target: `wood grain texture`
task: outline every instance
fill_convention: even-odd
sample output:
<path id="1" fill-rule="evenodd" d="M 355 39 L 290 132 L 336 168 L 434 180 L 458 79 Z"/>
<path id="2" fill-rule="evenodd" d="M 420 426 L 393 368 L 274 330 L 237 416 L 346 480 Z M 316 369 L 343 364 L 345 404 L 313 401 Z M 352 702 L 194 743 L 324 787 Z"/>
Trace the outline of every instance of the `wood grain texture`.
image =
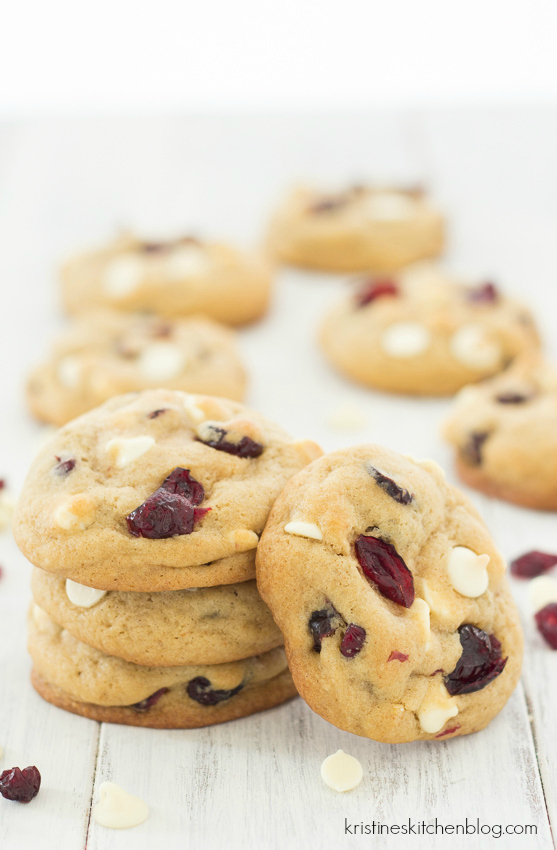
<path id="1" fill-rule="evenodd" d="M 540 109 L 353 115 L 77 120 L 40 120 L 0 129 L 0 280 L 3 314 L 0 348 L 3 402 L 0 433 L 3 449 L 0 472 L 18 490 L 41 432 L 23 411 L 21 385 L 25 373 L 41 357 L 60 320 L 54 284 L 55 263 L 69 250 L 105 237 L 120 223 L 150 229 L 218 234 L 248 244 L 256 242 L 269 211 L 285 185 L 298 177 L 333 183 L 383 176 L 431 183 L 453 221 L 450 261 L 498 277 L 508 288 L 529 298 L 539 315 L 553 355 L 557 355 L 555 327 L 557 247 L 554 234 L 557 217 L 557 110 Z M 493 843 L 500 848 L 552 848 L 549 820 L 556 831 L 557 655 L 542 645 L 524 601 L 524 583 L 512 584 L 523 613 L 527 639 L 523 684 L 489 728 L 473 736 L 439 744 L 381 745 L 341 732 L 312 713 L 299 699 L 285 706 L 218 727 L 185 731 L 136 729 L 96 723 L 64 713 L 42 702 L 28 684 L 29 663 L 24 646 L 30 570 L 7 533 L 0 537 L 0 561 L 6 574 L 0 583 L 0 743 L 5 749 L 0 768 L 36 763 L 44 776 L 40 796 L 27 807 L 0 800 L 0 848 L 39 846 L 43 850 L 212 849 L 343 847 L 485 849 L 493 839 L 475 836 L 345 836 L 344 823 L 430 822 L 537 825 L 538 836 L 504 837 Z M 285 271 L 279 275 L 272 312 L 265 321 L 241 332 L 241 344 L 251 376 L 250 403 L 298 436 L 320 440 L 326 450 L 371 440 L 417 456 L 436 458 L 454 479 L 449 450 L 438 440 L 439 421 L 448 409 L 447 400 L 421 401 L 375 394 L 347 383 L 329 369 L 315 345 L 316 322 L 342 289 L 342 278 Z M 507 558 L 532 548 L 557 550 L 556 517 L 510 507 L 471 493 Z M 90 804 L 107 778 L 146 800 L 152 811 L 145 824 L 126 832 L 111 831 L 89 822 Z M 364 780 L 357 790 L 341 796 L 324 786 L 319 776 L 320 761 L 340 747 L 357 756 L 364 766 Z M 346 401 L 356 405 L 367 419 L 361 431 L 340 435 L 326 426 L 327 417 Z"/>

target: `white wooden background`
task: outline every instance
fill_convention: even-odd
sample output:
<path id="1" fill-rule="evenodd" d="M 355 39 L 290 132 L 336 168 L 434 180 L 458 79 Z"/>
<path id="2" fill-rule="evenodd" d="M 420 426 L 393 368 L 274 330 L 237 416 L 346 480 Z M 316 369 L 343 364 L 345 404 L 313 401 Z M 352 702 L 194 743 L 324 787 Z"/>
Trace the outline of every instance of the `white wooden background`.
<path id="1" fill-rule="evenodd" d="M 557 357 L 557 164 L 557 109 L 501 109 L 484 110 L 296 116 L 41 120 L 0 126 L 0 335 L 2 398 L 0 421 L 0 472 L 17 492 L 41 434 L 27 415 L 22 402 L 22 378 L 44 351 L 61 320 L 56 299 L 55 264 L 69 250 L 106 237 L 117 224 L 133 224 L 147 232 L 186 231 L 224 235 L 247 245 L 256 242 L 274 200 L 292 179 L 306 177 L 325 182 L 387 177 L 428 183 L 449 213 L 451 224 L 451 264 L 489 275 L 528 298 L 536 310 L 550 350 Z M 492 845 L 490 837 L 345 837 L 343 821 L 397 823 L 437 820 L 441 823 L 536 824 L 537 837 L 500 837 L 494 847 L 553 848 L 551 829 L 557 829 L 557 655 L 543 645 L 524 606 L 527 646 L 523 680 L 503 712 L 482 733 L 445 743 L 387 746 L 344 734 L 312 713 L 300 699 L 266 713 L 213 728 L 190 731 L 152 731 L 101 724 L 67 714 L 43 702 L 31 689 L 24 636 L 30 569 L 6 532 L 0 539 L 0 733 L 4 753 L 0 768 L 37 764 L 44 780 L 40 794 L 28 807 L 0 800 L 0 849 L 111 850 L 279 848 L 408 847 L 484 848 Z M 438 439 L 438 424 L 449 403 L 386 397 L 351 386 L 330 371 L 314 345 L 316 322 L 342 289 L 341 280 L 286 271 L 279 276 L 272 310 L 263 323 L 242 332 L 241 343 L 253 378 L 249 401 L 298 436 L 316 438 L 327 450 L 367 440 L 438 460 L 452 475 L 449 450 Z M 556 516 L 516 509 L 472 494 L 507 557 L 533 548 L 557 551 Z M 151 806 L 150 818 L 141 826 L 121 832 L 100 828 L 89 817 L 99 783 L 109 778 L 141 797 Z M 323 785 L 318 772 L 322 759 L 340 747 L 357 756 L 364 766 L 364 780 L 356 791 L 340 796 Z M 325 421 L 343 402 L 353 402 L 366 414 L 367 426 L 353 435 L 334 433 Z M 522 605 L 526 587 L 515 581 L 516 598 Z"/>

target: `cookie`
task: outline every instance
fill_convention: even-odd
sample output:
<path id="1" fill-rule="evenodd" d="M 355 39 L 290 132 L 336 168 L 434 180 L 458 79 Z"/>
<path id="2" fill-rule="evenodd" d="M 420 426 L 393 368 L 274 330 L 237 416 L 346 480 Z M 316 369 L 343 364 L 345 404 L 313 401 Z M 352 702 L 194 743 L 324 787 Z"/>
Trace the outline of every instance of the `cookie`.
<path id="1" fill-rule="evenodd" d="M 522 304 L 504 295 L 492 283 L 465 285 L 431 263 L 421 263 L 407 268 L 395 276 L 368 279 L 362 283 L 327 315 L 320 328 L 320 344 L 327 358 L 342 374 L 364 385 L 389 392 L 436 396 L 451 395 L 467 384 L 481 380 L 503 370 L 520 354 L 538 349 L 539 340 L 532 316 Z"/>
<path id="2" fill-rule="evenodd" d="M 245 554 L 254 551 L 273 502 L 288 479 L 320 453 L 319 447 L 308 441 L 293 441 L 283 430 L 259 414 L 234 401 L 161 389 L 119 396 L 62 427 L 34 460 L 14 514 L 14 533 L 20 549 L 35 566 L 100 590 L 159 591 L 232 583 L 253 578 L 253 560 Z M 245 553 L 240 563 L 229 560 Z"/>
<path id="3" fill-rule="evenodd" d="M 507 372 L 479 385 L 464 388 L 455 400 L 450 414 L 443 426 L 443 436 L 455 447 L 457 472 L 464 483 L 489 495 L 526 507 L 557 511 L 557 369 L 536 355 L 519 361 Z"/>
<path id="4" fill-rule="evenodd" d="M 78 640 L 109 655 L 118 657 L 138 665 L 160 667 L 199 664 L 221 664 L 268 652 L 283 644 L 282 636 L 267 607 L 260 598 L 254 581 L 212 587 L 156 593 L 118 592 L 98 592 L 35 568 L 32 577 L 32 590 L 35 601 L 50 617 Z"/>
<path id="5" fill-rule="evenodd" d="M 171 667 L 142 667 L 105 654 L 80 642 L 50 619 L 38 606 L 34 605 L 29 618 L 29 649 L 34 664 L 32 682 L 37 691 L 48 701 L 64 709 L 98 721 L 163 728 L 192 728 L 210 725 L 245 716 L 281 703 L 296 694 L 287 666 L 283 648 L 275 649 L 262 655 L 226 664 Z"/>
<path id="6" fill-rule="evenodd" d="M 160 242 L 145 242 L 130 234 L 124 234 L 102 248 L 84 253 L 69 260 L 61 271 L 62 299 L 65 310 L 71 314 L 82 313 L 98 307 L 108 307 L 128 311 L 147 311 L 169 318 L 201 314 L 230 325 L 242 325 L 260 318 L 267 310 L 271 288 L 271 269 L 263 258 L 245 253 L 225 244 L 204 242 L 188 237 Z"/>
<path id="7" fill-rule="evenodd" d="M 284 636 L 289 665 L 299 693 L 315 712 L 340 728 L 379 741 L 394 743 L 461 736 L 484 728 L 504 705 L 520 676 L 523 642 L 518 614 L 505 578 L 505 565 L 476 509 L 458 490 L 446 483 L 441 469 L 432 461 L 417 462 L 372 444 L 339 450 L 320 458 L 289 481 L 273 507 L 256 555 L 258 586 Z"/>
<path id="8" fill-rule="evenodd" d="M 62 425 L 113 397 L 128 392 L 163 386 L 167 388 L 227 397 L 241 401 L 245 395 L 246 375 L 236 345 L 233 332 L 209 319 L 201 317 L 169 320 L 142 314 L 130 314 L 113 311 L 94 311 L 76 319 L 56 341 L 50 359 L 32 371 L 27 384 L 27 403 L 32 413 L 39 419 L 57 425 Z"/>
<path id="9" fill-rule="evenodd" d="M 329 194 L 303 187 L 294 190 L 274 216 L 268 238 L 270 252 L 281 261 L 292 265 L 335 272 L 382 271 L 397 269 L 416 260 L 438 256 L 444 247 L 444 225 L 442 216 L 428 201 L 420 189 L 373 188 L 358 186 L 343 191 Z"/>

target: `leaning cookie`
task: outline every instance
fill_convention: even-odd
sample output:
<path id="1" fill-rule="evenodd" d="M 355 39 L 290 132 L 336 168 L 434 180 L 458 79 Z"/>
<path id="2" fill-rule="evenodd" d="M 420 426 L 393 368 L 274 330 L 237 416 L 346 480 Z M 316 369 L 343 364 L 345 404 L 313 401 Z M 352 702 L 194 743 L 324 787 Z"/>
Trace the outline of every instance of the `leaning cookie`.
<path id="1" fill-rule="evenodd" d="M 267 606 L 263 603 L 253 580 L 235 584 L 158 593 L 137 592 L 99 591 L 36 569 L 32 576 L 32 589 L 34 600 L 52 619 L 80 641 L 105 653 L 139 665 L 161 667 L 197 664 L 221 664 L 265 653 L 283 644 L 282 636 Z"/>
<path id="2" fill-rule="evenodd" d="M 20 549 L 35 566 L 100 590 L 159 591 L 232 583 L 252 578 L 253 554 L 273 503 L 288 479 L 322 451 L 311 441 L 293 441 L 281 428 L 254 411 L 234 401 L 161 389 L 119 396 L 62 427 L 33 462 L 14 514 L 14 533 Z"/>
<path id="3" fill-rule="evenodd" d="M 375 740 L 394 743 L 459 736 L 483 729 L 503 707 L 519 680 L 523 644 L 519 618 L 505 578 L 505 566 L 485 526 L 471 503 L 456 489 L 446 484 L 441 469 L 431 461 L 417 462 L 372 444 L 334 452 L 315 461 L 290 481 L 274 505 L 257 553 L 258 586 L 284 635 L 288 661 L 298 691 L 315 711 L 338 727 Z"/>
<path id="4" fill-rule="evenodd" d="M 464 483 L 489 495 L 530 508 L 557 511 L 557 369 L 538 357 L 527 357 L 517 363 L 507 372 L 477 386 L 464 388 L 455 400 L 452 410 L 443 427 L 443 435 L 456 451 L 456 463 L 458 474 Z"/>
<path id="5" fill-rule="evenodd" d="M 159 387 L 226 397 L 242 401 L 245 391 L 246 377 L 232 331 L 207 318 L 197 317 L 170 320 L 139 314 L 130 314 L 113 311 L 95 311 L 73 321 L 69 328 L 56 340 L 50 359 L 32 372 L 27 384 L 27 400 L 29 408 L 38 419 L 57 425 L 62 425 L 113 397 L 127 392 Z"/>
<path id="6" fill-rule="evenodd" d="M 518 356 L 539 347 L 539 340 L 532 316 L 525 306 L 500 292 L 493 284 L 466 285 L 430 263 L 418 263 L 393 276 L 368 279 L 362 283 L 327 315 L 320 328 L 320 342 L 325 355 L 338 370 L 351 379 L 367 386 L 391 392 L 424 395 L 451 395 L 467 384 L 481 380 L 503 370 Z"/>
<path id="7" fill-rule="evenodd" d="M 67 262 L 61 272 L 63 305 L 68 313 L 82 313 L 98 306 L 130 311 L 147 311 L 170 318 L 195 314 L 202 314 L 229 325 L 241 325 L 259 319 L 267 310 L 271 287 L 270 267 L 263 258 L 245 253 L 225 244 L 205 242 L 189 237 L 166 241 L 147 242 L 129 234 L 124 234 L 102 248 L 79 255 Z"/>
<path id="8" fill-rule="evenodd" d="M 283 648 L 275 649 L 265 654 L 226 664 L 171 667 L 142 667 L 105 654 L 80 642 L 50 619 L 38 606 L 34 605 L 29 616 L 29 650 L 33 660 L 32 684 L 44 699 L 61 708 L 95 720 L 129 725 L 164 728 L 193 728 L 211 725 L 246 716 L 284 702 L 296 694 L 287 666 Z"/>
<path id="9" fill-rule="evenodd" d="M 307 188 L 300 188 L 292 192 L 275 215 L 270 226 L 268 240 L 270 252 L 281 261 L 292 265 L 332 271 L 378 271 L 393 270 L 420 259 L 439 256 L 444 246 L 444 225 L 442 216 L 427 200 L 423 191 L 417 189 L 375 188 L 356 186 L 340 192 L 327 194 Z"/>

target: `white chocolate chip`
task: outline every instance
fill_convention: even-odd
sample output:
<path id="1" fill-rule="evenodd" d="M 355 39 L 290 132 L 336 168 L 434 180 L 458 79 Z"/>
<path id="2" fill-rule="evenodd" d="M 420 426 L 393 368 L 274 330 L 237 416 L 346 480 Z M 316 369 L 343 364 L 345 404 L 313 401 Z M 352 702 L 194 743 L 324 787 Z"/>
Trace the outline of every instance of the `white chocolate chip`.
<path id="1" fill-rule="evenodd" d="M 194 424 L 198 425 L 206 419 L 206 414 L 201 408 L 196 405 L 194 396 L 187 396 L 183 403 L 184 408 L 192 420 Z"/>
<path id="2" fill-rule="evenodd" d="M 430 344 L 431 340 L 431 336 L 427 327 L 419 322 L 399 322 L 391 324 L 385 331 L 381 339 L 381 345 L 384 351 L 391 356 L 397 358 L 410 358 L 418 355 L 426 351 Z"/>
<path id="3" fill-rule="evenodd" d="M 321 776 L 323 780 L 329 787 L 338 792 L 346 792 L 354 789 L 359 785 L 363 777 L 363 771 L 360 762 L 354 757 L 339 749 L 336 753 L 327 757 L 323 762 L 321 766 Z"/>
<path id="4" fill-rule="evenodd" d="M 227 535 L 228 540 L 232 542 L 239 551 L 247 551 L 257 547 L 259 541 L 259 537 L 254 531 L 247 529 L 236 529 Z"/>
<path id="5" fill-rule="evenodd" d="M 500 364 L 502 353 L 499 344 L 488 337 L 484 329 L 480 324 L 471 323 L 462 326 L 453 335 L 450 342 L 451 351 L 456 360 L 470 368 L 480 370 L 487 370 L 496 368 Z"/>
<path id="6" fill-rule="evenodd" d="M 374 192 L 366 200 L 365 204 L 367 213 L 371 218 L 382 221 L 394 221 L 413 217 L 416 213 L 416 203 L 414 199 L 405 194 L 392 192 Z"/>
<path id="7" fill-rule="evenodd" d="M 431 630 L 430 619 L 430 607 L 426 601 L 416 597 L 411 607 L 413 612 L 417 617 L 423 634 L 424 644 L 424 651 L 428 652 L 430 645 Z"/>
<path id="8" fill-rule="evenodd" d="M 56 624 L 40 606 L 34 603 L 32 609 L 32 615 L 36 626 L 41 633 L 55 635 L 61 631 L 61 627 Z"/>
<path id="9" fill-rule="evenodd" d="M 166 260 L 165 269 L 168 276 L 173 279 L 179 279 L 206 274 L 209 269 L 211 264 L 209 259 L 205 250 L 199 246 L 195 245 L 185 245 L 172 250 Z"/>
<path id="10" fill-rule="evenodd" d="M 361 430 L 366 424 L 366 418 L 362 411 L 357 406 L 347 402 L 340 406 L 327 417 L 327 425 L 332 429 L 338 431 L 350 431 Z"/>
<path id="11" fill-rule="evenodd" d="M 450 582 L 455 591 L 464 596 L 474 598 L 481 596 L 488 589 L 489 579 L 487 567 L 491 557 L 486 554 L 478 555 L 469 548 L 461 546 L 455 546 L 450 553 L 447 568 Z"/>
<path id="12" fill-rule="evenodd" d="M 62 528 L 69 531 L 84 530 L 91 524 L 94 518 L 94 507 L 90 500 L 84 495 L 75 495 L 59 505 L 54 514 L 54 519 L 57 525 Z"/>
<path id="13" fill-rule="evenodd" d="M 116 257 L 109 262 L 105 268 L 103 280 L 103 287 L 106 294 L 111 297 L 117 299 L 126 296 L 138 288 L 144 277 L 145 266 L 140 257 L 130 254 L 120 256 Z"/>
<path id="14" fill-rule="evenodd" d="M 542 575 L 530 581 L 528 585 L 528 595 L 532 611 L 534 614 L 550 603 L 557 603 L 557 580 L 550 576 Z"/>
<path id="15" fill-rule="evenodd" d="M 106 595 L 107 591 L 97 589 L 80 584 L 70 579 L 66 579 L 66 593 L 69 600 L 76 606 L 86 608 L 91 608 L 101 600 Z"/>
<path id="16" fill-rule="evenodd" d="M 124 438 L 114 438 L 107 442 L 105 447 L 108 453 L 112 455 L 116 468 L 121 469 L 140 457 L 148 451 L 156 442 L 154 438 L 148 435 L 141 435 L 136 437 Z"/>
<path id="17" fill-rule="evenodd" d="M 437 685 L 433 684 L 432 687 L 423 701 L 417 713 L 419 723 L 423 731 L 429 734 L 434 734 L 440 731 L 448 720 L 458 714 L 458 707 L 454 698 L 449 696 L 443 683 L 441 682 L 437 690 Z"/>
<path id="18" fill-rule="evenodd" d="M 451 614 L 450 609 L 443 604 L 443 600 L 441 596 L 433 592 L 425 579 L 418 579 L 416 583 L 419 584 L 420 591 L 430 609 L 430 612 L 433 612 L 437 618 L 442 620 L 450 618 Z"/>
<path id="19" fill-rule="evenodd" d="M 317 540 L 323 540 L 323 535 L 321 529 L 316 524 L 303 521 L 293 521 L 288 523 L 284 527 L 284 531 L 289 534 L 305 537 Z"/>
<path id="20" fill-rule="evenodd" d="M 146 380 L 154 382 L 163 381 L 177 377 L 183 370 L 186 364 L 186 358 L 184 352 L 172 342 L 153 342 L 145 347 L 138 358 L 138 368 Z"/>
<path id="21" fill-rule="evenodd" d="M 74 389 L 78 387 L 81 379 L 82 367 L 82 362 L 75 356 L 68 355 L 59 361 L 56 372 L 59 382 L 68 389 Z"/>
<path id="22" fill-rule="evenodd" d="M 108 781 L 101 783 L 99 790 L 99 801 L 92 811 L 93 819 L 102 826 L 117 829 L 133 827 L 144 822 L 148 816 L 149 809 L 146 803 L 139 798 L 130 794 L 113 782 Z"/>

